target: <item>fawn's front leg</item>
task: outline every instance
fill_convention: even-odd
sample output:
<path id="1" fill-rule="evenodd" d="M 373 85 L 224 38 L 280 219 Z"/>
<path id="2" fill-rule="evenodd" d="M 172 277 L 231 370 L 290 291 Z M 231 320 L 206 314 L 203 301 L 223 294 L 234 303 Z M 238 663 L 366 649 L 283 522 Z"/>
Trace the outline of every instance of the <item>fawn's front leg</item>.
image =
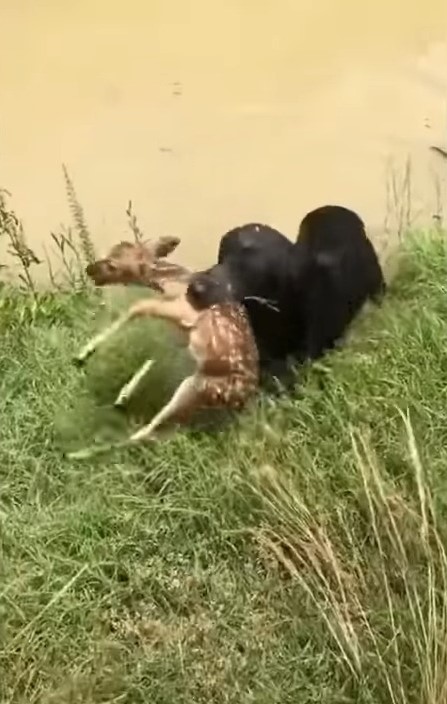
<path id="1" fill-rule="evenodd" d="M 128 312 L 120 317 L 110 325 L 91 339 L 82 349 L 74 359 L 74 363 L 81 367 L 91 355 L 95 352 L 97 348 L 126 324 L 130 320 Z"/>
<path id="2" fill-rule="evenodd" d="M 152 420 L 151 422 L 130 436 L 130 442 L 138 442 L 146 440 L 154 431 L 168 419 L 173 419 L 177 416 L 185 417 L 198 407 L 198 393 L 196 385 L 196 376 L 189 376 L 179 386 L 170 400 Z"/>
<path id="3" fill-rule="evenodd" d="M 188 305 L 184 299 L 170 300 L 144 299 L 137 302 L 130 307 L 126 313 L 121 316 L 109 326 L 87 343 L 75 359 L 75 361 L 78 365 L 82 365 L 98 348 L 102 344 L 126 324 L 135 318 L 144 317 L 153 317 L 168 320 L 175 324 L 179 327 L 185 329 L 193 327 L 197 315 L 193 309 Z"/>

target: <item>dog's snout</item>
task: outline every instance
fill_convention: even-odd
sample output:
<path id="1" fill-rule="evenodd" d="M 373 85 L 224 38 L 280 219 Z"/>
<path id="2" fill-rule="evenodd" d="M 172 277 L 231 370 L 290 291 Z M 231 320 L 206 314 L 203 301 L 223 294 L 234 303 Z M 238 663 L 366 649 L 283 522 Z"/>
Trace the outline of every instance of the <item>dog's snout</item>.
<path id="1" fill-rule="evenodd" d="M 218 265 L 210 269 L 196 274 L 191 279 L 188 289 L 188 296 L 193 303 L 202 307 L 208 307 L 216 303 L 225 302 L 233 299 L 234 295 L 234 291 L 232 282 L 222 266 Z"/>

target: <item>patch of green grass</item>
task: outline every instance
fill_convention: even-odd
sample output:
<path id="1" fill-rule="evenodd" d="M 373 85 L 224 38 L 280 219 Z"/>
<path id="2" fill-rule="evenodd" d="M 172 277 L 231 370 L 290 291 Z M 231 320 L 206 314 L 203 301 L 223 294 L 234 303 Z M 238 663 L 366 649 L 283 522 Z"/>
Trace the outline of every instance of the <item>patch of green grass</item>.
<path id="1" fill-rule="evenodd" d="M 104 436 L 121 435 L 156 409 L 189 366 L 184 351 L 161 325 L 136 326 L 112 342 L 81 372 L 70 363 L 74 354 L 108 317 L 98 299 L 79 294 L 48 294 L 33 298 L 3 290 L 0 300 L 0 421 L 0 702 L 23 704 L 119 703 L 350 704 L 444 704 L 447 699 L 447 575 L 445 514 L 447 495 L 447 254 L 441 235 L 420 233 L 406 241 L 398 274 L 382 307 L 364 312 L 342 349 L 300 373 L 294 396 L 277 401 L 265 397 L 218 433 L 184 431 L 157 445 L 116 451 L 87 462 L 69 462 L 62 452 Z M 134 409 L 134 422 L 109 408 L 118 390 L 144 360 L 152 355 L 158 360 Z"/>

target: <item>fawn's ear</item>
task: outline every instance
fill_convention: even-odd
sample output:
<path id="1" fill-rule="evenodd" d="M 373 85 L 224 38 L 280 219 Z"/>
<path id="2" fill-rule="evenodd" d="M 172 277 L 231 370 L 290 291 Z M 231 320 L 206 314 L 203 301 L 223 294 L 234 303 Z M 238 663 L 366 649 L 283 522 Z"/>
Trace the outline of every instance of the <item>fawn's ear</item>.
<path id="1" fill-rule="evenodd" d="M 161 259 L 157 259 L 151 266 L 149 276 L 146 280 L 148 285 L 156 290 L 167 293 L 172 290 L 172 284 L 176 290 L 179 286 L 181 292 L 188 283 L 191 275 L 189 270 L 177 264 Z"/>
<path id="2" fill-rule="evenodd" d="M 184 280 L 191 276 L 191 272 L 186 268 L 173 262 L 158 260 L 151 265 L 151 273 L 155 279 Z"/>
<path id="3" fill-rule="evenodd" d="M 180 242 L 180 238 L 173 236 L 162 236 L 148 246 L 152 247 L 151 248 L 155 257 L 158 258 L 165 258 L 175 250 L 178 246 Z"/>

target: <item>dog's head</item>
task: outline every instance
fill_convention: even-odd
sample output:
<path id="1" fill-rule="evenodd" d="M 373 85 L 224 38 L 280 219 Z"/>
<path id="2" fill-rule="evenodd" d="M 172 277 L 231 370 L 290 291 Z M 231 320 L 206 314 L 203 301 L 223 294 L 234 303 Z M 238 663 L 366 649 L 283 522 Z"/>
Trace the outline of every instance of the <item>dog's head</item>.
<path id="1" fill-rule="evenodd" d="M 277 301 L 287 295 L 287 290 L 292 269 L 294 246 L 292 242 L 281 233 L 272 227 L 256 223 L 251 223 L 233 229 L 227 232 L 221 239 L 218 252 L 218 264 L 225 268 L 227 277 L 231 282 L 234 296 L 241 301 L 248 297 Z"/>

